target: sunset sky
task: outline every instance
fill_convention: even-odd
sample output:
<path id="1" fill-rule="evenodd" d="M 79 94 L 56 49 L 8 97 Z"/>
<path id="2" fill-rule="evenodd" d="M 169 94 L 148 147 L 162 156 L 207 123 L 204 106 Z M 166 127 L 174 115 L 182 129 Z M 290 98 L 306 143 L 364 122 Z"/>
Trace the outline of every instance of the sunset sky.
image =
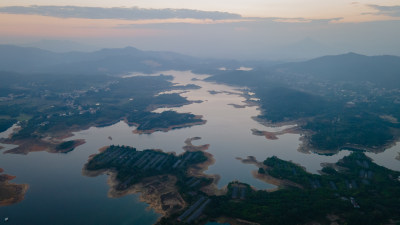
<path id="1" fill-rule="evenodd" d="M 300 1 L 296 0 L 204 0 L 200 1 L 184 0 L 139 0 L 135 1 L 123 0 L 92 0 L 88 1 L 76 0 L 39 0 L 35 1 L 21 0 L 1 0 L 0 5 L 0 43 L 6 44 L 35 42 L 41 40 L 68 40 L 100 47 L 121 47 L 129 45 L 148 50 L 164 50 L 175 51 L 193 55 L 222 57 L 233 56 L 244 58 L 271 57 L 291 47 L 321 49 L 328 53 L 354 51 L 366 54 L 400 54 L 399 42 L 400 38 L 400 1 L 396 0 L 335 1 L 307 0 Z"/>

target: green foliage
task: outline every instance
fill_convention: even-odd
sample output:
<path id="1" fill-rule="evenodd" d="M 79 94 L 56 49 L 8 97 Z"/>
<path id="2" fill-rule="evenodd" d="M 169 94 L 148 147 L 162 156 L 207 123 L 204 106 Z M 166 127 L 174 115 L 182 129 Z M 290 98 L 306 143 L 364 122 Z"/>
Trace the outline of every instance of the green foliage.
<path id="1" fill-rule="evenodd" d="M 277 87 L 273 88 L 258 88 L 255 90 L 256 96 L 260 98 L 260 103 L 263 107 L 263 113 L 262 117 L 273 122 L 277 122 L 295 120 L 306 117 L 311 117 L 323 113 L 327 110 L 329 110 L 328 106 L 329 106 L 325 99 L 319 96 L 296 90 L 284 87 Z"/>
<path id="2" fill-rule="evenodd" d="M 110 169 L 117 172 L 117 178 L 120 182 L 117 188 L 123 190 L 147 177 L 169 174 L 175 175 L 178 179 L 177 185 L 181 188 L 182 193 L 193 189 L 185 183 L 188 179 L 187 174 L 186 174 L 188 167 L 206 161 L 207 159 L 203 152 L 199 151 L 195 152 L 186 152 L 178 156 L 153 150 L 148 150 L 138 151 L 134 148 L 129 146 L 119 146 L 111 145 L 103 152 L 94 156 L 85 166 L 85 170 L 93 171 Z M 205 184 L 210 182 L 210 180 L 206 178 L 202 178 L 200 183 Z M 156 160 L 161 158 L 163 160 Z"/>
<path id="3" fill-rule="evenodd" d="M 226 196 L 214 197 L 206 212 L 209 217 L 217 218 L 222 215 L 251 221 L 263 224 L 302 224 L 312 221 L 317 221 L 322 224 L 330 224 L 326 217 L 329 214 L 339 215 L 341 221 L 347 224 L 385 224 L 391 219 L 400 220 L 400 182 L 396 179 L 400 176 L 400 172 L 393 171 L 377 165 L 362 153 L 355 152 L 339 161 L 336 165 L 346 169 L 339 172 L 330 167 L 323 168 L 324 175 L 317 175 L 309 174 L 300 167 L 290 162 L 282 160 L 276 157 L 267 158 L 263 163 L 269 167 L 266 173 L 277 178 L 289 180 L 301 184 L 303 188 L 288 187 L 272 192 L 249 190 L 245 201 L 231 200 L 231 184 L 228 185 L 228 192 Z M 361 208 L 355 208 L 350 201 L 350 196 L 354 198 Z M 350 188 L 349 184 L 357 184 Z M 319 186 L 314 182 L 318 180 Z"/>
<path id="4" fill-rule="evenodd" d="M 195 118 L 195 115 L 188 113 L 178 113 L 174 111 L 165 111 L 161 113 L 145 112 L 135 112 L 130 114 L 127 118 L 128 122 L 132 122 L 140 124 L 137 129 L 140 130 L 151 130 L 157 128 L 167 128 L 172 126 L 184 124 L 189 123 L 201 122 L 203 120 Z"/>
<path id="5" fill-rule="evenodd" d="M 73 147 L 76 142 L 72 140 L 73 141 L 69 141 L 63 142 L 56 147 L 57 150 L 63 150 L 68 149 Z"/>
<path id="6" fill-rule="evenodd" d="M 127 117 L 128 121 L 140 124 L 140 129 L 166 128 L 177 125 L 203 121 L 188 113 L 178 113 L 174 112 L 154 113 L 149 111 L 157 107 L 164 106 L 180 106 L 188 103 L 187 99 L 177 94 L 158 94 L 175 88 L 171 82 L 171 76 L 139 76 L 124 78 L 101 75 L 96 76 L 84 75 L 60 75 L 46 74 L 26 75 L 4 72 L 0 72 L 0 87 L 4 87 L 7 91 L 4 96 L 7 100 L 0 102 L 0 118 L 6 118 L 0 120 L 0 130 L 5 130 L 22 115 L 27 115 L 28 121 L 21 122 L 21 129 L 18 133 L 13 135 L 13 139 L 35 138 L 44 136 L 48 133 L 55 133 L 75 127 L 104 126 L 113 124 Z M 193 88 L 193 86 L 183 87 L 176 88 Z"/>
<path id="7" fill-rule="evenodd" d="M 5 131 L 9 128 L 15 123 L 18 122 L 14 119 L 0 119 L 0 132 L 4 132 Z"/>
<path id="8" fill-rule="evenodd" d="M 389 141 L 393 140 L 394 136 L 391 132 L 390 124 L 386 123 L 378 117 L 370 114 L 360 114 L 356 116 L 349 114 L 345 114 L 339 117 L 341 119 L 332 119 L 321 117 L 315 119 L 307 123 L 303 128 L 315 131 L 316 132 L 311 138 L 311 145 L 319 149 L 339 149 L 344 147 L 347 145 L 351 146 L 354 145 L 369 147 L 383 146 Z"/>

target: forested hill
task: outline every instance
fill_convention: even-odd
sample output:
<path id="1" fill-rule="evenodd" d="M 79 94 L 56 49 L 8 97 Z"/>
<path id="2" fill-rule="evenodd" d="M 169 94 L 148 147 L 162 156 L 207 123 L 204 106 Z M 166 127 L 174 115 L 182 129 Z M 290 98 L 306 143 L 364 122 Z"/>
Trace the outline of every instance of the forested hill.
<path id="1" fill-rule="evenodd" d="M 58 73 L 71 74 L 75 73 L 94 74 L 118 74 L 130 72 L 141 72 L 148 73 L 166 70 L 191 70 L 199 68 L 217 68 L 228 64 L 238 63 L 225 60 L 211 60 L 201 59 L 177 53 L 157 51 L 144 51 L 131 47 L 107 49 L 91 52 L 75 52 L 57 53 L 37 48 L 13 46 L 14 45 L 0 45 L 0 68 L 4 71 L 11 71 L 23 73 Z"/>
<path id="2" fill-rule="evenodd" d="M 342 82 L 340 81 L 361 82 L 370 82 L 381 87 L 396 88 L 400 82 L 400 57 L 396 56 L 383 55 L 381 56 L 368 56 L 352 53 L 332 56 L 325 56 L 303 62 L 293 63 L 288 63 L 275 66 L 272 69 L 276 71 L 280 71 L 284 73 L 292 73 L 297 74 L 310 75 L 317 79 L 335 81 Z"/>
<path id="3" fill-rule="evenodd" d="M 376 86 L 382 88 L 398 88 L 400 81 L 400 57 L 387 55 L 381 56 L 368 56 L 352 53 L 339 55 L 319 57 L 308 61 L 286 63 L 270 66 L 260 66 L 250 71 L 240 71 L 236 70 L 220 71 L 216 73 L 207 80 L 239 85 L 253 86 L 261 86 L 270 85 L 271 82 L 276 83 L 292 83 L 293 79 L 301 79 L 305 82 L 311 78 L 314 82 L 328 82 L 332 83 L 345 82 L 353 82 L 371 83 Z"/>
<path id="4" fill-rule="evenodd" d="M 310 130 L 314 133 L 308 137 L 307 142 L 311 148 L 337 151 L 345 147 L 354 146 L 361 149 L 371 149 L 375 151 L 381 151 L 399 138 L 400 104 L 399 94 L 400 90 L 400 57 L 394 56 L 365 56 L 352 53 L 334 56 L 326 56 L 303 62 L 281 64 L 267 67 L 255 68 L 251 71 L 240 71 L 236 70 L 222 71 L 212 76 L 207 80 L 242 86 L 247 86 L 259 100 L 256 102 L 261 105 L 262 114 L 258 117 L 271 122 L 301 121 L 301 127 L 306 130 Z"/>

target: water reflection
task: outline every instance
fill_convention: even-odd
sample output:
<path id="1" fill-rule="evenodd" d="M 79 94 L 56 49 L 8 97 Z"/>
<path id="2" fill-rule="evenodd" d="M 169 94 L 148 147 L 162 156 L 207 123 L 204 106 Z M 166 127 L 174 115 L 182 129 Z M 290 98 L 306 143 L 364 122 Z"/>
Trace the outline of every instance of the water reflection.
<path id="1" fill-rule="evenodd" d="M 206 174 L 218 174 L 222 177 L 218 184 L 220 188 L 233 180 L 239 180 L 247 183 L 259 189 L 273 188 L 274 186 L 252 178 L 251 171 L 258 168 L 249 164 L 244 164 L 235 158 L 240 157 L 254 156 L 260 161 L 274 155 L 285 160 L 290 160 L 303 166 L 310 172 L 315 173 L 321 169 L 321 162 L 334 162 L 350 153 L 342 150 L 338 155 L 326 156 L 314 154 L 304 154 L 297 151 L 300 134 L 286 134 L 280 135 L 278 140 L 268 140 L 261 136 L 252 135 L 251 128 L 274 132 L 289 128 L 291 125 L 280 127 L 265 127 L 250 118 L 260 113 L 256 106 L 248 106 L 240 108 L 231 105 L 245 105 L 246 98 L 242 96 L 246 89 L 202 81 L 207 75 L 196 75 L 188 71 L 166 71 L 162 74 L 175 76 L 173 82 L 178 85 L 195 84 L 202 88 L 193 90 L 179 91 L 181 95 L 193 101 L 200 100 L 202 101 L 176 108 L 161 108 L 154 111 L 174 110 L 181 112 L 190 112 L 197 115 L 203 115 L 207 123 L 203 125 L 150 134 L 133 134 L 134 127 L 130 127 L 122 121 L 111 126 L 99 128 L 93 127 L 76 133 L 68 139 L 86 139 L 86 143 L 68 154 L 51 154 L 44 152 L 31 153 L 27 156 L 7 154 L 0 154 L 0 167 L 4 168 L 6 172 L 17 176 L 15 183 L 29 183 L 30 187 L 25 200 L 18 204 L 1 208 L 0 217 L 10 217 L 9 224 L 89 224 L 153 224 L 159 216 L 152 211 L 146 210 L 146 204 L 138 202 L 138 195 L 132 195 L 117 199 L 111 199 L 107 197 L 108 186 L 105 175 L 93 178 L 83 177 L 80 171 L 90 155 L 96 153 L 100 147 L 107 145 L 114 144 L 134 146 L 140 150 L 152 148 L 161 149 L 167 152 L 182 152 L 185 140 L 190 137 L 202 137 L 202 139 L 194 141 L 194 145 L 210 144 L 209 152 L 215 156 L 215 164 L 209 167 Z M 400 151 L 400 144 L 380 154 L 366 153 L 377 163 L 395 170 L 400 170 L 400 162 L 394 159 Z M 0 138 L 8 136 L 12 130 L 10 129 L 0 134 Z M 14 146 L 0 144 L 5 147 L 2 151 L 12 148 Z"/>

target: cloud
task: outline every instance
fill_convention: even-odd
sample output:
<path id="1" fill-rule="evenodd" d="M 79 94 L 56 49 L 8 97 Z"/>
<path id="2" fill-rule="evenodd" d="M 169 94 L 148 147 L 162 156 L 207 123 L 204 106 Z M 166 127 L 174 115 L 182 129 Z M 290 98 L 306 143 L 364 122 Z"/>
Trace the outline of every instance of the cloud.
<path id="1" fill-rule="evenodd" d="M 369 7 L 375 9 L 373 10 L 377 10 L 377 12 L 371 13 L 367 13 L 369 14 L 380 15 L 384 15 L 394 17 L 400 17 L 400 6 L 388 6 L 372 5 L 368 5 Z"/>
<path id="2" fill-rule="evenodd" d="M 6 7 L 0 7 L 0 13 L 15 14 L 35 15 L 48 16 L 62 18 L 75 18 L 98 19 L 112 19 L 135 20 L 164 19 L 170 19 L 174 18 L 185 19 L 189 18 L 194 19 L 226 20 L 233 19 L 242 19 L 241 15 L 232 13 L 215 11 L 206 11 L 186 9 L 147 9 L 135 7 L 131 8 L 112 8 L 90 7 L 64 6 L 30 6 L 26 7 L 22 6 L 10 6 Z"/>
<path id="3" fill-rule="evenodd" d="M 262 22 L 268 21 L 270 22 L 287 23 L 330 22 L 334 22 L 343 18 L 319 19 L 299 18 L 267 17 L 263 18 L 259 17 L 242 17 L 241 15 L 227 12 L 213 11 L 206 11 L 187 9 L 148 9 L 135 7 L 129 8 L 113 7 L 115 8 L 90 7 L 68 6 L 8 6 L 6 7 L 0 7 L 0 13 L 11 14 L 36 15 L 47 16 L 58 18 L 72 18 L 95 19 L 116 19 L 136 21 L 132 24 L 155 24 L 162 23 L 166 24 L 171 23 L 211 24 L 218 23 L 228 23 L 257 21 Z"/>
<path id="4" fill-rule="evenodd" d="M 275 18 L 272 20 L 276 22 L 293 23 L 311 23 L 309 22 L 318 23 L 326 23 L 337 22 L 343 19 L 343 17 L 334 18 L 322 19 L 311 19 L 299 17 L 300 18 Z"/>

